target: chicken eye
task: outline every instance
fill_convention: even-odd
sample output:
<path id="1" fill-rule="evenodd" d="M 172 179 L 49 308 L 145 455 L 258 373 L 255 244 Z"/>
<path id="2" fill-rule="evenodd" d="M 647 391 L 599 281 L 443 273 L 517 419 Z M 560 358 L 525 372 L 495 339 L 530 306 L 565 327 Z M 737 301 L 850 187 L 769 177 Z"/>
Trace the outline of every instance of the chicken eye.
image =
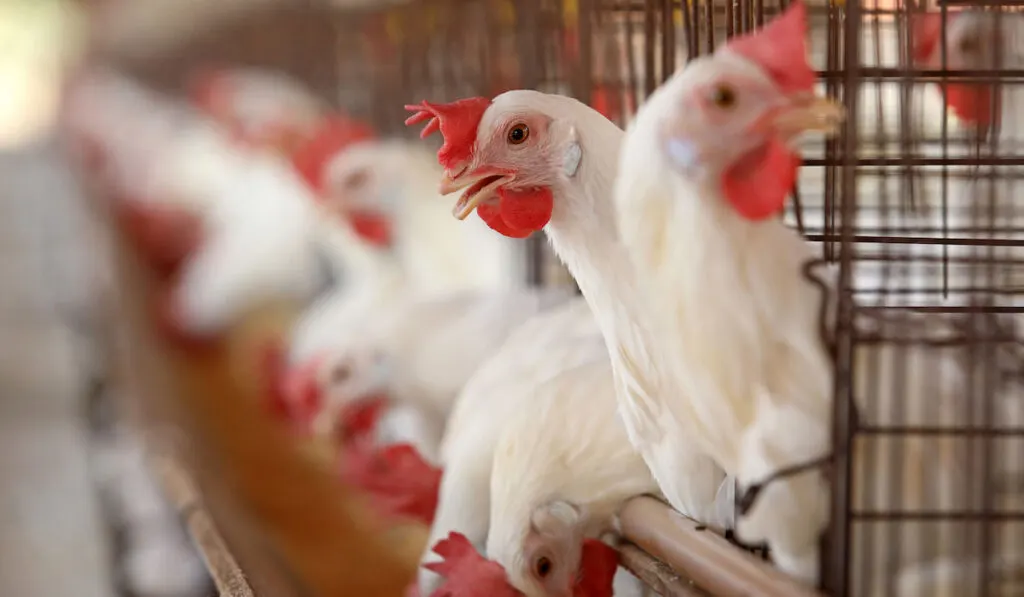
<path id="1" fill-rule="evenodd" d="M 332 384 L 340 384 L 345 382 L 349 377 L 351 373 L 349 367 L 343 364 L 335 366 L 331 371 L 330 378 Z"/>
<path id="2" fill-rule="evenodd" d="M 538 578 L 542 579 L 547 577 L 552 572 L 553 565 L 550 559 L 542 556 L 535 561 L 535 572 Z"/>
<path id="3" fill-rule="evenodd" d="M 368 180 L 369 176 L 366 170 L 361 169 L 348 174 L 342 181 L 343 187 L 349 189 L 356 189 L 365 185 Z"/>
<path id="4" fill-rule="evenodd" d="M 717 85 L 712 93 L 711 99 L 715 106 L 725 109 L 728 109 L 734 106 L 736 102 L 736 93 L 730 86 L 724 85 Z"/>
<path id="5" fill-rule="evenodd" d="M 508 135 L 508 140 L 510 144 L 517 145 L 521 144 L 527 140 L 529 136 L 529 128 L 524 124 L 518 124 L 509 130 Z"/>
<path id="6" fill-rule="evenodd" d="M 958 45 L 958 51 L 962 54 L 971 55 L 979 50 L 979 39 L 975 36 L 967 36 L 960 39 Z"/>

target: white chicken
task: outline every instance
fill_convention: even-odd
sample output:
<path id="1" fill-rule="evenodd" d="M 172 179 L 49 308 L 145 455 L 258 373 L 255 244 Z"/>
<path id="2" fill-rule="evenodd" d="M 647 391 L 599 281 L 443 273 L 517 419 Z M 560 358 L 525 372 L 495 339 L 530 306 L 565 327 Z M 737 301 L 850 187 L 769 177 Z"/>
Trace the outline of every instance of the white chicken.
<path id="1" fill-rule="evenodd" d="M 325 436 L 333 434 L 341 411 L 354 402 L 386 396 L 389 404 L 380 426 L 382 443 L 406 441 L 414 445 L 428 462 L 439 463 L 438 448 L 447 419 L 456 397 L 474 371 L 502 345 L 509 335 L 529 318 L 569 299 L 573 292 L 566 287 L 534 290 L 526 289 L 496 293 L 463 292 L 448 296 L 409 301 L 390 310 L 378 305 L 366 305 L 369 315 L 345 328 L 334 330 L 338 337 L 332 348 L 314 356 L 311 362 L 300 363 L 294 372 L 295 395 L 300 401 L 319 405 L 311 421 L 313 432 Z"/>
<path id="2" fill-rule="evenodd" d="M 510 583 L 529 597 L 569 597 L 582 554 L 582 541 L 616 530 L 615 516 L 627 499 L 640 495 L 658 493 L 658 487 L 639 453 L 634 450 L 618 418 L 614 386 L 609 359 L 602 353 L 598 359 L 567 369 L 518 402 L 518 407 L 504 424 L 495 452 L 490 484 L 491 512 L 486 544 L 486 555 L 504 566 Z M 603 340 L 595 334 L 594 343 L 601 349 Z"/>
<path id="3" fill-rule="evenodd" d="M 292 362 L 306 360 L 317 352 L 345 341 L 341 334 L 359 324 L 371 309 L 394 310 L 411 301 L 465 291 L 492 291 L 496 289 L 521 287 L 525 277 L 521 271 L 520 247 L 490 233 L 485 226 L 461 227 L 450 216 L 433 189 L 439 173 L 427 152 L 406 142 L 365 140 L 333 150 L 329 138 L 325 143 L 311 142 L 315 154 L 294 156 L 298 168 L 318 191 L 323 208 L 350 223 L 365 246 L 348 249 L 352 282 L 324 299 L 301 320 L 293 337 Z"/>
<path id="4" fill-rule="evenodd" d="M 799 160 L 789 147 L 795 135 L 809 130 L 832 131 L 842 118 L 841 108 L 813 95 L 814 75 L 806 63 L 803 6 L 796 4 L 758 34 L 731 41 L 713 55 L 694 62 L 659 88 L 637 116 L 623 148 L 616 194 L 620 228 L 652 314 L 674 333 L 656 335 L 653 352 L 680 391 L 675 399 L 663 403 L 672 418 L 719 461 L 744 490 L 756 485 L 761 489 L 737 522 L 737 535 L 749 542 L 767 540 L 774 560 L 784 571 L 812 583 L 817 579 L 819 534 L 828 522 L 829 488 L 818 467 L 830 457 L 834 383 L 831 360 L 822 338 L 823 291 L 805 278 L 804 266 L 816 257 L 801 237 L 772 216 L 780 211 L 794 181 Z M 955 326 L 941 318 L 905 316 L 905 323 L 874 322 L 881 338 L 916 337 L 923 349 L 909 354 L 906 347 L 864 343 L 853 346 L 853 384 L 862 426 L 949 424 L 972 406 L 966 400 L 971 378 L 952 353 L 926 344 L 953 332 Z M 966 464 L 952 452 L 952 439 L 873 435 L 855 444 L 852 507 L 869 511 L 955 507 L 964 491 L 954 481 Z M 929 549 L 920 533 L 906 539 L 901 549 L 920 554 Z M 901 488 L 872 494 L 877 476 Z M 834 282 L 826 281 L 831 296 L 836 293 Z M 869 468 L 882 460 L 881 470 Z"/>
<path id="5" fill-rule="evenodd" d="M 653 314 L 673 333 L 656 335 L 654 349 L 679 393 L 671 400 L 661 400 L 657 411 L 673 420 L 745 487 L 767 480 L 777 471 L 824 459 L 830 453 L 832 366 L 819 333 L 822 292 L 803 278 L 803 265 L 814 258 L 811 249 L 797 233 L 771 217 L 781 209 L 795 179 L 799 158 L 786 146 L 794 136 L 808 129 L 835 127 L 842 113 L 834 104 L 813 97 L 815 75 L 806 63 L 804 6 L 797 2 L 781 17 L 753 35 L 734 39 L 710 56 L 695 60 L 660 87 L 637 114 L 623 148 L 615 194 L 621 233 Z M 818 575 L 818 538 L 827 523 L 829 498 L 827 484 L 814 467 L 766 485 L 752 509 L 736 523 L 739 536 L 748 542 L 767 541 L 777 564 L 787 572 L 813 583 Z"/>
<path id="6" fill-rule="evenodd" d="M 517 89 L 491 99 L 469 98 L 451 104 L 408 106 L 421 111 L 406 122 L 412 124 L 433 118 L 424 131 L 440 130 L 445 140 L 437 158 L 447 170 L 441 189 L 450 192 L 466 188 L 456 208 L 458 217 L 467 217 L 474 209 L 489 226 L 506 236 L 522 238 L 543 227 L 559 257 L 564 261 L 591 307 L 607 346 L 615 376 L 620 408 L 630 438 L 651 469 L 668 501 L 679 511 L 704 522 L 726 525 L 714 507 L 719 484 L 727 493 L 732 484 L 723 482 L 723 473 L 710 458 L 688 445 L 686 435 L 639 423 L 653 418 L 672 426 L 670 419 L 657 417 L 657 412 L 635 413 L 638 408 L 656 408 L 653 398 L 670 389 L 662 384 L 661 374 L 646 352 L 646 338 L 658 327 L 646 316 L 632 280 L 632 268 L 618 238 L 611 195 L 622 131 L 598 112 L 571 98 Z"/>
<path id="7" fill-rule="evenodd" d="M 247 67 L 205 67 L 191 75 L 189 90 L 193 103 L 238 139 L 254 147 L 271 148 L 290 154 L 307 138 L 312 135 L 328 114 L 328 105 L 300 83 L 284 73 L 263 68 Z"/>
<path id="8" fill-rule="evenodd" d="M 322 239 L 334 233 L 317 216 L 314 199 L 307 187 L 287 163 L 272 155 L 239 151 L 220 131 L 182 106 L 166 101 L 113 71 L 98 69 L 79 73 L 68 89 L 64 118 L 70 138 L 99 158 L 97 176 L 113 195 L 130 200 L 173 204 L 201 214 L 208 242 L 188 272 L 189 280 L 176 300 L 184 323 L 196 332 L 214 327 L 241 303 L 284 287 L 296 297 L 310 296 L 343 266 L 339 255 L 331 255 L 326 269 Z"/>
<path id="9" fill-rule="evenodd" d="M 512 584 L 531 595 L 558 595 L 567 570 L 573 570 L 582 534 L 598 535 L 598 529 L 607 529 L 618 503 L 633 495 L 656 491 L 656 486 L 617 422 L 606 349 L 586 302 L 575 300 L 537 316 L 513 333 L 501 349 L 485 362 L 466 385 L 455 406 L 440 452 L 445 469 L 429 545 L 456 530 L 505 566 Z M 542 541 L 531 529 L 533 516 L 550 521 L 543 511 L 549 507 L 573 514 L 572 520 L 564 520 L 552 542 Z M 422 569 L 419 582 L 421 594 L 429 594 L 441 580 L 430 570 Z M 541 556 L 548 558 L 546 574 L 536 575 Z M 436 561 L 436 554 L 426 551 L 423 563 Z M 555 573 L 559 573 L 539 585 L 536 577 Z M 592 450 L 581 448 L 600 438 Z"/>

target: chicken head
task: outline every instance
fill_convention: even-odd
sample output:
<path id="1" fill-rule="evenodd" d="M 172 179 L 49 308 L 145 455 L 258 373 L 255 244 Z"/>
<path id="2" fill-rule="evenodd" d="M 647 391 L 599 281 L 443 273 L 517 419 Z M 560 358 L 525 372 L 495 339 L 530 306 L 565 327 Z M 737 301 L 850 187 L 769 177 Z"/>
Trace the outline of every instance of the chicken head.
<path id="1" fill-rule="evenodd" d="M 343 442 L 348 438 L 372 434 L 381 415 L 387 404 L 386 381 L 382 356 L 371 351 L 338 351 L 316 354 L 306 361 L 292 367 L 286 375 L 283 410 L 286 417 L 318 436 L 334 436 Z"/>
<path id="2" fill-rule="evenodd" d="M 572 594 L 583 553 L 583 529 L 580 523 L 583 517 L 579 509 L 572 504 L 562 501 L 556 501 L 540 507 L 533 513 L 529 530 L 516 557 L 508 563 L 510 582 L 519 587 L 528 595 L 544 595 L 552 597 L 568 597 Z"/>
<path id="3" fill-rule="evenodd" d="M 814 95 L 815 74 L 808 64 L 805 42 L 806 17 L 803 3 L 793 2 L 785 13 L 759 31 L 731 40 L 711 55 L 692 61 L 652 95 L 633 127 L 650 131 L 649 135 L 633 135 L 631 139 L 652 139 L 657 145 L 640 152 L 661 160 L 670 169 L 701 185 L 719 185 L 728 203 L 742 218 L 760 220 L 779 213 L 795 181 L 801 158 L 790 146 L 797 136 L 808 131 L 833 132 L 843 120 L 844 109 L 832 100 Z"/>
<path id="4" fill-rule="evenodd" d="M 361 239 L 376 247 L 387 247 L 391 245 L 393 233 L 390 217 L 385 206 L 380 205 L 373 164 L 352 158 L 352 147 L 375 139 L 375 134 L 369 126 L 340 115 L 336 115 L 324 121 L 310 139 L 292 154 L 292 162 L 296 169 L 316 192 L 324 209 L 347 222 Z"/>
<path id="5" fill-rule="evenodd" d="M 480 555 L 465 536 L 454 532 L 434 546 L 433 551 L 442 557 L 442 561 L 424 565 L 445 578 L 445 582 L 430 597 L 519 597 L 529 594 L 516 589 L 510 582 L 505 570 L 499 563 L 487 559 Z M 578 560 L 578 568 L 568 576 L 569 584 L 552 593 L 542 591 L 537 595 L 575 597 L 611 597 L 613 593 L 613 580 L 618 564 L 618 554 L 614 549 L 597 540 L 587 540 L 582 543 L 581 555 Z"/>
<path id="6" fill-rule="evenodd" d="M 272 149 L 288 155 L 312 134 L 326 114 L 326 106 L 299 82 L 281 73 L 261 69 L 218 67 L 209 66 L 195 70 L 189 77 L 188 92 L 193 104 L 216 121 L 242 143 L 249 146 Z"/>
<path id="7" fill-rule="evenodd" d="M 927 11 L 912 16 L 913 43 L 912 56 L 916 65 L 923 69 L 974 70 L 990 70 L 1013 63 L 1012 45 L 1005 43 L 1017 23 L 1008 23 L 1007 27 L 1000 27 L 995 13 L 975 10 L 950 11 L 946 13 L 945 36 L 943 40 L 943 14 L 939 11 Z M 987 82 L 953 80 L 938 84 L 947 105 L 959 119 L 984 131 L 992 123 L 994 84 Z M 1019 21 L 1019 15 L 1008 13 L 999 17 L 1008 21 Z M 945 62 L 943 62 L 943 46 L 945 50 Z M 1003 52 L 1002 57 L 997 50 L 1001 48 Z"/>
<path id="8" fill-rule="evenodd" d="M 424 103 L 405 107 L 417 113 L 405 121 L 409 125 L 427 122 L 420 136 L 425 136 L 439 130 L 445 139 L 437 159 L 446 170 L 440 188 L 442 195 L 464 190 L 453 212 L 456 217 L 462 220 L 475 210 L 491 228 L 509 237 L 522 238 L 542 229 L 551 219 L 554 206 L 554 191 L 574 174 L 580 163 L 581 153 L 575 129 L 570 123 L 554 117 L 544 109 L 548 95 L 534 91 L 514 90 L 495 97 L 493 101 L 482 98 L 470 98 L 447 104 Z"/>

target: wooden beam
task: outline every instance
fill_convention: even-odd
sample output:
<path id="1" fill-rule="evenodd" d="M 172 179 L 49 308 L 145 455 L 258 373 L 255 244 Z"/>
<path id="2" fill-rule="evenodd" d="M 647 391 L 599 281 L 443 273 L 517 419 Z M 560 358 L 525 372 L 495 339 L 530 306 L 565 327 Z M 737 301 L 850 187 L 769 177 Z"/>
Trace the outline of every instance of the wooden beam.
<path id="1" fill-rule="evenodd" d="M 712 530 L 680 514 L 661 502 L 649 497 L 639 497 L 630 501 L 620 514 L 622 530 L 625 538 L 710 594 L 722 597 L 823 597 L 820 593 L 787 576 L 769 564 L 740 549 Z"/>
<path id="2" fill-rule="evenodd" d="M 659 595 L 666 597 L 707 597 L 708 593 L 699 588 L 692 581 L 681 576 L 674 570 L 664 563 L 655 559 L 645 552 L 632 544 L 627 543 L 619 546 L 620 564 L 628 570 Z"/>

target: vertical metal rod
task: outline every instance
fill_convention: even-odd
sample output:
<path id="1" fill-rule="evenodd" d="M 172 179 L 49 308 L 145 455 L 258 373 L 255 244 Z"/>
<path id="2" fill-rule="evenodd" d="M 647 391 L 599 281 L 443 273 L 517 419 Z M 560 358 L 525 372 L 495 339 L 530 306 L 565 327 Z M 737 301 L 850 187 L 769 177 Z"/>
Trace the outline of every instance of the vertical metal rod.
<path id="1" fill-rule="evenodd" d="M 842 171 L 840 271 L 839 275 L 838 292 L 834 373 L 832 501 L 830 539 L 826 556 L 828 563 L 822 576 L 824 587 L 831 597 L 847 597 L 849 589 L 850 496 L 851 485 L 851 452 L 854 429 L 852 358 L 855 308 L 851 294 L 854 239 L 854 225 L 857 187 L 857 124 L 859 83 L 861 79 L 860 48 L 861 2 L 847 2 L 844 29 L 844 101 L 850 118 L 846 123 Z"/>
<path id="2" fill-rule="evenodd" d="M 714 33 L 715 25 L 714 15 L 715 9 L 715 3 L 711 1 L 702 3 L 705 11 L 706 39 L 706 50 L 708 54 L 714 53 L 716 41 Z M 694 5 L 698 4 L 696 1 Z"/>
<path id="3" fill-rule="evenodd" d="M 686 38 L 687 50 L 687 61 L 694 59 L 699 53 L 699 38 L 689 6 L 685 1 L 680 8 L 683 18 L 683 25 Z"/>
<path id="4" fill-rule="evenodd" d="M 661 14 L 663 35 L 662 36 L 662 80 L 669 78 L 675 72 L 675 61 L 676 49 L 675 32 L 674 9 L 675 4 L 673 0 L 662 0 L 662 9 Z"/>
<path id="5" fill-rule="evenodd" d="M 524 88 L 535 90 L 542 81 L 538 33 L 540 28 L 539 7 L 537 2 L 530 0 L 516 0 L 515 5 L 520 78 L 519 84 Z M 543 234 L 535 234 L 526 240 L 526 271 L 527 283 L 531 286 L 543 286 L 545 279 L 546 245 Z"/>
<path id="6" fill-rule="evenodd" d="M 653 9 L 654 0 L 645 0 L 644 23 L 644 96 L 647 97 L 655 90 L 657 83 L 655 68 L 655 54 L 654 41 L 656 37 L 656 13 Z"/>
<path id="7" fill-rule="evenodd" d="M 589 94 L 593 91 L 595 78 L 594 53 L 594 23 L 595 3 L 601 0 L 578 0 L 577 25 L 580 61 L 578 78 L 581 83 L 578 93 L 585 93 Z"/>

